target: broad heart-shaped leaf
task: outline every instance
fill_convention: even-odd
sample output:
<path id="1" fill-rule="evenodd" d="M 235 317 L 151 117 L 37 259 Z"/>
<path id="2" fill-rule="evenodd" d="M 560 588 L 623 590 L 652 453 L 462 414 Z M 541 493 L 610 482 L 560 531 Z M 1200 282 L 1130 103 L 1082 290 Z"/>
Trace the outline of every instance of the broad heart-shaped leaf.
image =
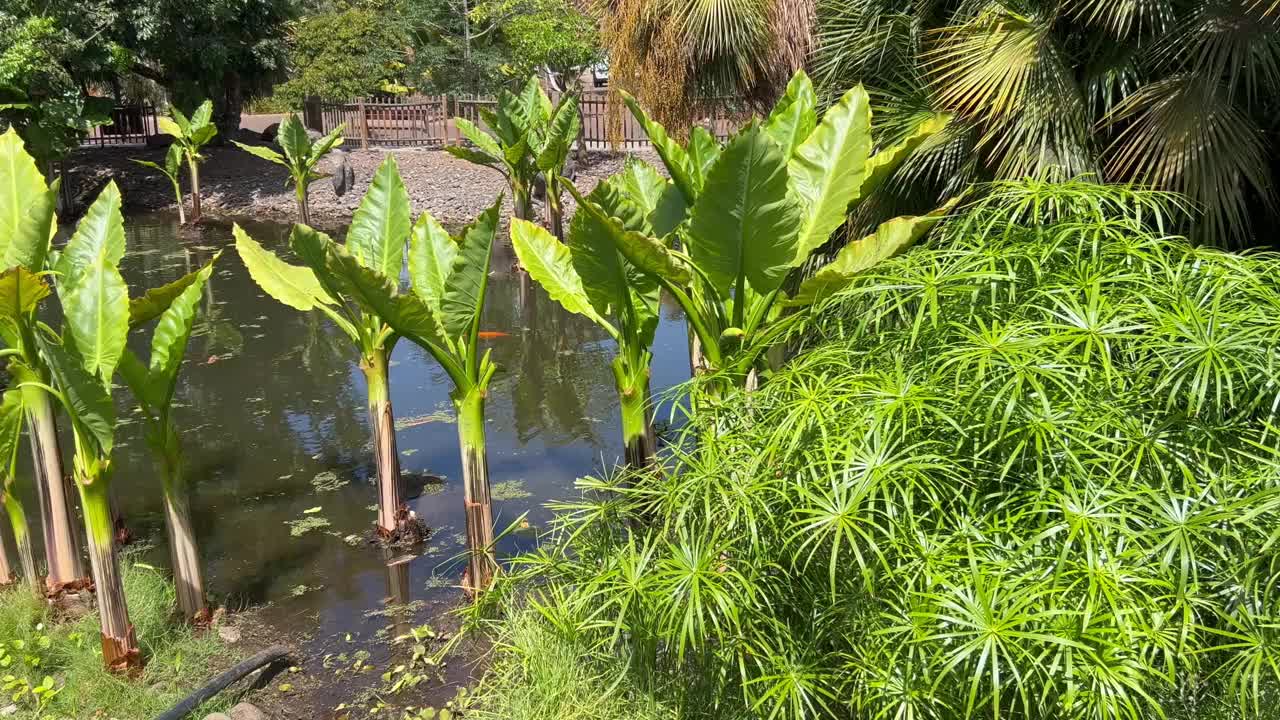
<path id="1" fill-rule="evenodd" d="M 817 99 L 811 80 L 801 69 L 792 78 L 783 97 L 778 101 L 765 123 L 765 129 L 783 150 L 785 155 L 790 158 L 796 150 L 813 131 L 817 123 L 816 111 Z"/>
<path id="2" fill-rule="evenodd" d="M 608 239 L 630 264 L 640 271 L 677 285 L 687 284 L 692 277 L 688 267 L 668 249 L 662 241 L 640 232 L 627 230 L 619 219 L 613 217 L 596 203 L 581 195 L 570 182 L 566 186 L 579 205 L 579 213 L 585 212 L 600 223 L 602 235 Z M 586 275 L 579 266 L 579 272 L 585 279 Z"/>
<path id="3" fill-rule="evenodd" d="M 961 198 L 955 198 L 927 215 L 898 217 L 881 224 L 873 234 L 851 243 L 841 250 L 832 262 L 819 269 L 802 283 L 796 294 L 787 304 L 792 305 L 814 304 L 829 297 L 850 284 L 857 275 L 911 247 L 954 208 Z"/>
<path id="4" fill-rule="evenodd" d="M 197 149 L 211 141 L 217 134 L 217 129 L 216 125 L 208 124 L 192 130 L 189 141 L 192 146 Z"/>
<path id="5" fill-rule="evenodd" d="M 394 156 L 389 154 L 375 173 L 370 187 L 354 214 L 346 239 L 346 248 L 361 264 L 390 278 L 398 280 L 404 265 L 405 250 L 412 224 L 408 194 L 401 179 Z"/>
<path id="6" fill-rule="evenodd" d="M 884 149 L 867 160 L 867 168 L 861 185 L 857 194 L 850 202 L 850 211 L 861 200 L 876 192 L 907 158 L 929 139 L 943 131 L 951 119 L 950 115 L 939 115 L 928 118 L 921 123 L 904 139 L 900 143 Z"/>
<path id="7" fill-rule="evenodd" d="M 82 441 L 93 444 L 91 449 L 104 456 L 109 455 L 113 447 L 115 420 L 114 404 L 103 380 L 95 377 L 78 363 L 76 358 L 59 342 L 38 332 L 37 339 L 41 354 L 50 370 L 64 406 L 76 427 L 87 435 L 82 437 Z"/>
<path id="8" fill-rule="evenodd" d="M 446 291 L 448 278 L 452 272 L 454 262 L 458 254 L 458 243 L 429 213 L 424 213 L 412 230 L 409 247 L 409 271 L 411 285 L 415 294 L 430 308 L 437 318 L 442 317 L 442 306 Z"/>
<path id="9" fill-rule="evenodd" d="M 59 178 L 48 190 L 35 192 L 26 214 L 18 226 L 16 232 L 9 238 L 2 257 L 0 257 L 0 268 L 22 266 L 37 272 L 43 271 L 50 246 L 50 241 L 56 229 L 56 221 L 55 214 L 58 191 L 61 182 Z"/>
<path id="10" fill-rule="evenodd" d="M 646 219 L 657 209 L 664 193 L 671 183 L 660 175 L 652 166 L 642 160 L 634 159 L 628 161 L 621 172 L 609 178 L 610 182 L 644 212 Z"/>
<path id="11" fill-rule="evenodd" d="M 692 210 L 689 229 L 691 258 L 705 272 L 716 292 L 726 300 L 741 276 L 757 293 L 766 294 L 778 288 L 789 271 L 801 219 L 798 207 L 788 190 L 786 161 L 781 150 L 758 124 L 753 124 L 736 136 L 724 150 L 708 176 L 701 195 Z"/>
<path id="12" fill-rule="evenodd" d="M 570 253 L 570 261 L 596 314 L 602 317 L 615 318 L 621 317 L 627 300 L 626 292 L 627 280 L 626 264 L 611 236 L 611 230 L 601 218 L 601 214 L 588 211 L 576 212 L 571 220 L 566 240 Z M 602 201 L 610 189 L 606 187 L 607 183 L 600 183 L 587 198 L 592 202 Z M 607 208 L 601 208 L 605 216 L 611 214 Z"/>
<path id="13" fill-rule="evenodd" d="M 616 331 L 613 326 L 596 312 L 583 286 L 583 281 L 575 269 L 569 248 L 545 229 L 526 220 L 512 219 L 510 231 L 513 247 L 522 267 L 528 272 L 530 277 L 546 291 L 549 297 L 571 313 L 585 316 L 603 327 L 616 337 Z"/>
<path id="14" fill-rule="evenodd" d="M 800 146 L 790 160 L 788 169 L 792 190 L 800 202 L 804 213 L 798 241 L 791 265 L 798 266 L 816 249 L 824 244 L 833 232 L 845 222 L 850 201 L 857 196 L 866 172 L 866 164 L 871 148 L 870 123 L 871 115 L 867 93 L 860 85 L 847 92 L 838 103 L 829 109 L 818 126 Z"/>
<path id="15" fill-rule="evenodd" d="M 286 263 L 248 236 L 236 223 L 233 228 L 237 251 L 254 281 L 269 295 L 283 304 L 301 311 L 309 311 L 323 305 L 331 305 L 336 302 L 321 285 L 311 269 Z"/>
<path id="16" fill-rule="evenodd" d="M 141 296 L 131 299 L 129 305 L 129 323 L 132 330 L 161 316 L 180 295 L 210 269 L 221 255 L 220 251 L 212 260 L 201 269 L 188 274 L 166 285 L 149 289 Z"/>
<path id="17" fill-rule="evenodd" d="M 71 238 L 59 256 L 55 269 L 60 275 L 58 286 L 74 286 L 78 281 L 78 275 L 82 270 L 99 264 L 116 266 L 125 254 L 125 237 L 121 206 L 121 196 L 113 180 L 102 191 L 81 220 Z"/>
<path id="18" fill-rule="evenodd" d="M 205 127 L 209 125 L 212 118 L 212 104 L 211 100 L 206 99 L 193 113 L 190 118 L 190 127 L 193 132 Z"/>
<path id="19" fill-rule="evenodd" d="M 455 125 L 464 138 L 473 144 L 483 153 L 492 157 L 496 163 L 502 156 L 502 150 L 498 143 L 493 136 L 485 132 L 469 120 L 460 117 L 454 119 Z"/>
<path id="20" fill-rule="evenodd" d="M 196 277 L 172 302 L 162 314 L 153 333 L 149 363 L 148 400 L 160 408 L 167 408 L 171 401 L 178 373 L 185 353 L 204 288 L 212 272 L 213 264 L 209 263 L 195 273 Z"/>
<path id="21" fill-rule="evenodd" d="M 22 391 L 15 389 L 6 390 L 0 403 L 0 473 L 4 480 L 4 486 L 0 487 L 0 491 L 8 487 L 14 475 L 24 418 L 23 411 Z"/>
<path id="22" fill-rule="evenodd" d="M 444 148 L 446 152 L 465 161 L 484 166 L 497 167 L 501 169 L 505 162 L 501 150 L 497 156 L 490 156 L 489 154 L 464 146 L 449 145 Z"/>
<path id="23" fill-rule="evenodd" d="M 181 166 L 184 156 L 183 148 L 177 144 L 170 144 L 165 156 L 165 162 L 163 171 L 173 179 L 176 184 L 181 170 Z"/>
<path id="24" fill-rule="evenodd" d="M 0 138 L 0 257 L 7 255 L 9 246 L 20 232 L 21 227 L 27 220 L 31 206 L 47 189 L 44 177 L 39 171 L 33 158 L 26 152 L 23 141 L 11 126 Z M 29 268 L 38 271 L 44 268 Z"/>
<path id="25" fill-rule="evenodd" d="M 335 128 L 311 146 L 310 157 L 306 159 L 308 167 L 311 167 L 336 147 L 341 146 L 344 142 L 345 123 L 341 123 Z"/>
<path id="26" fill-rule="evenodd" d="M 288 160 L 279 153 L 267 147 L 261 146 L 248 145 L 232 140 L 232 144 L 244 151 L 249 153 L 261 159 L 286 167 L 290 167 Z"/>
<path id="27" fill-rule="evenodd" d="M 163 398 L 157 397 L 149 381 L 150 376 L 148 368 L 132 350 L 127 348 L 117 368 L 117 373 L 125 382 L 137 402 L 147 414 L 154 415 L 156 411 L 164 402 Z"/>
<path id="28" fill-rule="evenodd" d="M 459 234 L 458 239 L 459 252 L 455 257 L 446 285 L 445 295 L 441 304 L 441 317 L 446 331 L 451 338 L 456 338 L 475 329 L 483 308 L 490 266 L 492 244 L 498 228 L 500 207 L 503 198 L 500 194 L 497 201 Z"/>
<path id="29" fill-rule="evenodd" d="M 185 137 L 185 133 L 182 125 L 172 118 L 165 116 L 159 116 L 156 118 L 158 130 L 163 134 L 180 139 Z M 171 112 L 178 113 L 177 109 L 173 108 Z"/>
<path id="30" fill-rule="evenodd" d="M 41 277 L 34 274 L 22 266 L 14 266 L 0 274 L 0 320 L 6 324 L 6 335 L 11 332 L 15 334 L 20 324 L 35 311 L 41 301 L 50 295 L 50 288 Z"/>
<path id="31" fill-rule="evenodd" d="M 705 127 L 697 126 L 691 130 L 688 148 L 689 163 L 694 179 L 697 191 L 701 191 L 707 175 L 720 155 L 721 147 L 719 143 Z"/>
<path id="32" fill-rule="evenodd" d="M 296 114 L 289 114 L 282 122 L 278 130 L 277 141 L 291 163 L 296 166 L 307 161 L 311 153 L 311 142 L 306 130 Z"/>
<path id="33" fill-rule="evenodd" d="M 692 205 L 697 197 L 697 185 L 694 179 L 692 165 L 687 151 L 668 135 L 663 126 L 649 119 L 635 98 L 623 91 L 623 98 L 637 121 L 645 131 L 656 151 L 666 167 L 673 182 L 683 195 L 687 205 Z"/>
<path id="34" fill-rule="evenodd" d="M 128 288 L 117 267 L 104 261 L 100 261 L 77 270 L 77 281 L 69 287 L 59 285 L 59 293 L 64 315 L 64 339 L 77 356 L 84 370 L 109 382 L 125 348 L 129 329 L 129 307 Z"/>
<path id="35" fill-rule="evenodd" d="M 558 172 L 562 169 L 572 147 L 577 138 L 581 124 L 576 103 L 564 102 L 560 106 L 547 128 L 542 148 L 536 160 L 537 167 L 544 172 Z"/>

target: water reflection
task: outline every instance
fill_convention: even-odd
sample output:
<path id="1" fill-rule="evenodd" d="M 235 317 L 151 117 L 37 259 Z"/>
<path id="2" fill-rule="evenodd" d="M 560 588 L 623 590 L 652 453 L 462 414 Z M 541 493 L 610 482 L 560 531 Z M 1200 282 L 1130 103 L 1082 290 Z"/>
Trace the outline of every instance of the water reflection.
<path id="1" fill-rule="evenodd" d="M 318 641 L 349 632 L 369 638 L 386 620 L 369 616 L 388 601 L 451 601 L 461 566 L 448 564 L 461 550 L 463 524 L 459 458 L 446 377 L 431 359 L 409 342 L 399 342 L 392 356 L 391 387 L 409 503 L 432 530 L 431 541 L 414 556 L 386 555 L 362 542 L 374 519 L 373 467 L 364 405 L 365 385 L 350 342 L 324 318 L 288 309 L 265 296 L 249 277 L 233 248 L 229 225 L 217 223 L 180 232 L 173 217 L 154 215 L 129 218 L 129 253 L 121 269 L 132 287 L 156 286 L 175 279 L 224 252 L 208 288 L 176 396 L 192 489 L 192 509 L 212 595 L 233 606 L 272 603 L 267 620 L 313 633 Z M 606 335 L 590 321 L 566 314 L 512 266 L 509 248 L 495 259 L 483 329 L 499 369 L 488 404 L 491 473 L 495 483 L 506 483 L 494 506 L 500 529 L 526 511 L 535 528 L 549 517 L 541 503 L 571 493 L 573 480 L 621 456 L 616 400 L 608 367 L 613 348 Z M 133 408 L 122 407 L 117 479 L 122 508 L 134 529 L 160 543 L 151 562 L 166 565 L 158 481 Z M 688 377 L 684 325 L 668 310 L 655 348 L 654 387 L 659 391 Z M 286 226 L 241 221 L 250 234 L 267 247 L 287 255 Z M 500 556 L 530 545 L 533 533 L 511 533 L 501 542 Z"/>

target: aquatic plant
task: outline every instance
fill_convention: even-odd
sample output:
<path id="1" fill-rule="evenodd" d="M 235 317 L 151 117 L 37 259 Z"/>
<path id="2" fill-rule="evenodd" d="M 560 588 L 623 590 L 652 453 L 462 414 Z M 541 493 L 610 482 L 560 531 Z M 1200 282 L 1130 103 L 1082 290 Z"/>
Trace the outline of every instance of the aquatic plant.
<path id="1" fill-rule="evenodd" d="M 24 578 L 37 596 L 44 597 L 41 579 L 36 570 L 26 514 L 20 495 L 21 490 L 16 473 L 17 457 L 23 421 L 22 394 L 20 390 L 12 389 L 4 392 L 0 408 L 0 501 L 7 515 Z M 13 574 L 6 550 L 0 546 L 0 586 L 12 582 Z"/>
<path id="2" fill-rule="evenodd" d="M 295 190 L 300 222 L 310 225 L 309 204 L 309 188 L 312 183 L 329 176 L 316 170 L 318 163 L 335 148 L 343 143 L 344 123 L 317 141 L 313 143 L 306 129 L 296 114 L 290 114 L 281 122 L 277 135 L 277 141 L 283 151 L 283 155 L 267 147 L 242 144 L 233 140 L 233 144 L 255 156 L 285 167 L 289 171 Z"/>
<path id="3" fill-rule="evenodd" d="M 201 219 L 201 192 L 199 178 L 199 162 L 205 159 L 199 151 L 217 135 L 217 126 L 212 121 L 212 102 L 206 99 L 188 119 L 176 105 L 170 106 L 169 116 L 158 116 L 157 127 L 161 133 L 171 136 L 174 144 L 180 147 L 189 170 L 192 205 L 191 220 L 198 223 Z"/>
<path id="4" fill-rule="evenodd" d="M 752 120 L 722 147 L 704 128 L 693 129 L 687 147 L 675 141 L 629 97 L 627 101 L 668 171 L 672 181 L 652 204 L 649 233 L 630 228 L 607 208 L 569 187 L 583 211 L 591 215 L 622 254 L 641 272 L 656 280 L 680 304 L 700 348 L 699 371 L 708 370 L 736 385 L 751 383 L 761 368 L 760 359 L 803 315 L 783 315 L 784 284 L 845 224 L 850 208 L 873 191 L 914 146 L 945 126 L 946 118 L 929 118 L 905 142 L 872 155 L 869 97 L 861 87 L 852 88 L 817 121 L 816 97 L 808 77 L 801 72 L 792 79 L 786 94 L 765 120 Z M 916 241 L 948 208 L 929 215 L 892 219 L 870 236 L 852 241 L 834 262 L 815 271 L 827 292 Z"/>
<path id="5" fill-rule="evenodd" d="M 305 265 L 289 265 L 255 241 L 237 225 L 233 227 L 237 251 L 255 282 L 269 295 L 285 305 L 304 312 L 319 311 L 329 317 L 357 348 L 368 391 L 367 405 L 378 484 L 377 532 L 385 539 L 398 538 L 416 526 L 403 499 L 393 409 L 389 392 L 389 358 L 400 336 L 379 311 L 368 303 L 361 287 L 349 283 L 329 269 L 329 247 L 342 247 L 350 259 L 368 272 L 399 279 L 405 263 L 405 247 L 412 231 L 408 194 L 398 172 L 394 156 L 388 155 L 373 177 L 371 186 L 356 210 L 343 247 L 336 244 L 328 236 L 304 224 L 295 225 L 290 236 L 290 246 Z"/>
<path id="6" fill-rule="evenodd" d="M 554 107 L 535 75 L 529 79 L 519 95 L 504 89 L 500 92 L 494 110 L 480 109 L 480 115 L 490 132 L 486 132 L 464 117 L 453 119 L 459 131 L 473 146 L 446 146 L 445 150 L 464 160 L 497 169 L 505 175 L 511 191 L 515 218 L 533 220 L 532 194 L 537 178 L 541 173 L 546 183 L 547 225 L 557 237 L 562 237 L 562 199 L 564 188 L 562 176 L 571 150 L 578 137 L 581 124 L 575 95 L 567 92 Z"/>
<path id="7" fill-rule="evenodd" d="M 1273 358 L 1280 296 L 1280 255 L 1237 255 L 1194 247 L 1155 228 L 1177 212 L 1160 194 L 1084 183 L 1000 185 L 971 211 L 940 226 L 933 242 L 878 265 L 816 308 L 798 354 L 755 393 L 735 392 L 694 412 L 714 413 L 718 433 L 687 432 L 671 452 L 671 471 L 634 486 L 627 476 L 580 480 L 583 498 L 560 506 L 553 533 L 542 548 L 522 558 L 489 597 L 499 600 L 518 587 L 540 630 L 577 649 L 571 667 L 604 671 L 599 687 L 639 687 L 687 717 L 796 719 L 804 718 L 1271 718 L 1280 692 L 1280 607 L 1274 589 L 1280 561 L 1280 463 L 1275 428 L 1280 372 Z M 544 688 L 519 687 L 558 673 L 544 668 L 487 690 L 515 697 L 549 697 Z"/>
<path id="8" fill-rule="evenodd" d="M 637 469 L 649 465 L 655 450 L 650 384 L 651 350 L 659 320 L 660 285 L 652 276 L 640 273 L 610 239 L 610 231 L 599 215 L 581 211 L 574 216 L 566 243 L 529 221 L 513 220 L 510 229 L 513 246 L 523 268 L 566 311 L 585 316 L 603 328 L 618 345 L 618 353 L 611 364 L 619 397 L 626 462 Z M 649 165 L 634 160 L 620 173 L 597 186 L 586 198 L 606 212 L 623 231 L 652 236 L 651 216 L 667 182 Z"/>
<path id="9" fill-rule="evenodd" d="M 162 173 L 170 183 L 174 192 L 180 225 L 186 225 L 186 217 L 180 182 L 180 177 L 185 151 L 182 145 L 175 142 L 171 144 L 165 155 L 164 165 L 145 160 L 135 159 L 131 160 L 136 164 L 156 170 Z"/>
<path id="10" fill-rule="evenodd" d="M 202 568 L 191 517 L 180 440 L 172 409 L 178 374 L 183 361 L 204 289 L 217 259 L 217 255 L 207 265 L 171 284 L 157 289 L 130 303 L 129 324 L 132 329 L 156 320 L 148 360 L 145 364 L 132 350 L 124 349 L 117 369 L 142 411 L 147 430 L 147 441 L 162 468 L 162 497 L 178 606 L 185 621 L 208 620 Z"/>
<path id="11" fill-rule="evenodd" d="M 35 472 L 35 482 L 40 509 L 47 569 L 46 586 L 51 594 L 82 584 L 85 576 L 72 507 L 64 474 L 53 404 L 47 389 L 52 377 L 35 341 L 40 327 L 36 316 L 40 302 L 50 294 L 44 276 L 54 227 L 58 183 L 48 186 L 15 130 L 11 128 L 0 136 L 0 267 L 0 339 L 4 340 L 7 371 L 20 391 Z"/>

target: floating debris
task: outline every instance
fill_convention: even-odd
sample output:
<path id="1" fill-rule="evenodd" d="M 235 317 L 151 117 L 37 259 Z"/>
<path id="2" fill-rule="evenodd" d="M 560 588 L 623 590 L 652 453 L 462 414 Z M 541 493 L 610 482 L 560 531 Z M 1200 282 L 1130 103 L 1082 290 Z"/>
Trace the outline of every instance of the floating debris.
<path id="1" fill-rule="evenodd" d="M 395 429 L 398 431 L 433 423 L 454 423 L 455 419 L 452 413 L 445 411 L 434 411 L 434 412 L 421 415 L 407 417 L 397 418 L 395 424 Z"/>
<path id="2" fill-rule="evenodd" d="M 317 492 L 331 492 L 336 490 L 349 484 L 349 480 L 341 477 L 335 471 L 327 470 L 319 473 L 311 480 L 311 484 Z"/>
<path id="3" fill-rule="evenodd" d="M 517 480 L 509 480 L 496 483 L 491 486 L 491 496 L 492 500 L 505 501 L 523 499 L 531 497 L 532 493 L 526 490 L 523 481 Z"/>
<path id="4" fill-rule="evenodd" d="M 313 515 L 296 520 L 284 521 L 290 528 L 290 535 L 293 537 L 300 537 L 310 532 L 323 529 L 329 527 L 331 524 L 328 518 Z"/>

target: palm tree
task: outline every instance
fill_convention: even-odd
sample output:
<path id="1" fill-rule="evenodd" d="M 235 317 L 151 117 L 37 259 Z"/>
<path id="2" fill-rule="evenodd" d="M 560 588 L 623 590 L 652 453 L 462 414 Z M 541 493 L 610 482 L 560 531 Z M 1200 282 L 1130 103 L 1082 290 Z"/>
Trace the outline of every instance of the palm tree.
<path id="1" fill-rule="evenodd" d="M 1280 209 L 1274 189 L 1278 164 L 1273 139 L 1280 125 L 1280 10 L 1268 0 L 1153 0 L 1136 3 L 1114 0 L 904 3 L 887 0 L 820 0 L 814 75 L 829 96 L 861 81 L 874 93 L 884 117 L 880 128 L 906 128 L 919 111 L 946 111 L 957 115 L 947 132 L 905 165 L 893 184 L 899 200 L 924 206 L 975 180 L 1033 178 L 1061 180 L 1088 174 L 1104 180 L 1132 182 L 1185 194 L 1200 210 L 1186 229 L 1195 240 L 1229 246 L 1245 244 L 1252 228 L 1274 222 Z"/>
<path id="2" fill-rule="evenodd" d="M 745 100 L 751 107 L 766 111 L 781 94 L 794 72 L 804 67 L 812 47 L 815 0 L 604 0 L 601 4 L 604 43 L 610 59 L 611 84 L 634 94 L 659 122 L 676 129 L 687 129 L 705 106 L 704 98 L 727 97 Z"/>

